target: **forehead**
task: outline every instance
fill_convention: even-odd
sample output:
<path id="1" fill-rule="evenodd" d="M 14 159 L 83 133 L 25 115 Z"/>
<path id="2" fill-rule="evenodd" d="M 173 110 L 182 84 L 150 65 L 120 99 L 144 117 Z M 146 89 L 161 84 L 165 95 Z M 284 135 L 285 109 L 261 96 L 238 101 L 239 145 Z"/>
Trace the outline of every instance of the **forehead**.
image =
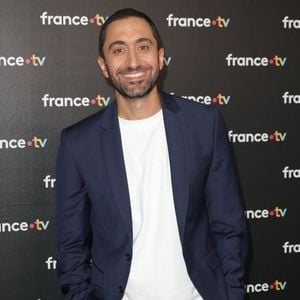
<path id="1" fill-rule="evenodd" d="M 109 46 L 109 44 L 117 40 L 120 41 L 129 42 L 134 41 L 141 38 L 146 38 L 150 39 L 155 43 L 156 41 L 151 28 L 147 21 L 141 18 L 135 17 L 126 18 L 114 21 L 107 26 L 104 47 Z"/>

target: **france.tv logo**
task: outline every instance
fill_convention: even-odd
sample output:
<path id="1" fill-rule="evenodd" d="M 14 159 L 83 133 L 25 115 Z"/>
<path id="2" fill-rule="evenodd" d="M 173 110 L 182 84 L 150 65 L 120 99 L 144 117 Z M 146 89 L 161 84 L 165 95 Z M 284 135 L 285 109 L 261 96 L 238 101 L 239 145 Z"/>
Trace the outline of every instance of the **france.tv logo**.
<path id="1" fill-rule="evenodd" d="M 247 210 L 245 211 L 245 215 L 247 219 L 259 219 L 278 218 L 285 218 L 287 214 L 288 210 L 287 208 L 281 208 L 276 206 L 274 209 L 265 209 Z"/>
<path id="2" fill-rule="evenodd" d="M 295 95 L 289 94 L 289 91 L 287 91 L 282 95 L 283 101 L 283 103 L 286 104 L 300 104 L 300 95 Z"/>
<path id="3" fill-rule="evenodd" d="M 40 231 L 45 231 L 47 230 L 50 223 L 49 219 L 45 221 L 38 218 L 32 222 L 24 222 L 26 221 L 20 222 L 6 222 L 0 223 L 0 233 L 9 232 L 15 232 Z"/>
<path id="4" fill-rule="evenodd" d="M 0 66 L 17 66 L 22 67 L 20 66 L 30 65 L 36 67 L 42 67 L 44 64 L 46 60 L 46 57 L 44 56 L 37 56 L 36 54 L 32 54 L 32 55 L 27 57 L 17 56 L 10 56 L 8 57 L 0 56 Z"/>
<path id="5" fill-rule="evenodd" d="M 291 169 L 289 166 L 285 166 L 282 171 L 283 175 L 283 178 L 286 179 L 300 179 L 300 169 Z"/>
<path id="6" fill-rule="evenodd" d="M 209 95 L 203 96 L 181 96 L 182 98 L 193 101 L 199 103 L 207 105 L 215 104 L 222 105 L 228 105 L 231 99 L 231 96 L 227 95 L 223 95 L 222 93 L 218 93 L 217 95 L 213 96 L 207 96 Z"/>
<path id="7" fill-rule="evenodd" d="M 80 16 L 58 15 L 49 15 L 47 11 L 44 11 L 40 16 L 41 21 L 43 26 L 82 26 L 93 25 L 102 26 L 105 22 L 108 17 L 109 16 L 104 16 L 98 13 L 94 16 L 90 17 L 86 16 Z"/>
<path id="8" fill-rule="evenodd" d="M 110 103 L 111 99 L 111 97 L 107 97 L 99 95 L 93 98 L 85 97 L 51 97 L 47 92 L 46 94 L 42 96 L 41 101 L 43 102 L 43 106 L 46 107 L 80 107 L 97 106 L 101 107 L 106 106 Z"/>
<path id="9" fill-rule="evenodd" d="M 170 13 L 166 19 L 168 24 L 168 27 L 191 27 L 206 28 L 213 27 L 222 28 L 226 28 L 228 27 L 230 22 L 230 18 L 226 18 L 219 16 L 213 19 L 209 18 L 205 18 L 199 17 L 200 18 L 186 17 L 175 17 L 173 13 Z"/>
<path id="10" fill-rule="evenodd" d="M 282 246 L 284 254 L 290 254 L 294 253 L 299 254 L 300 252 L 300 244 L 290 244 L 289 240 L 288 242 L 287 240 Z"/>
<path id="11" fill-rule="evenodd" d="M 300 19 L 290 19 L 289 16 L 285 16 L 282 20 L 284 30 L 285 29 L 300 29 Z"/>
<path id="12" fill-rule="evenodd" d="M 281 132 L 277 130 L 271 133 L 264 132 L 260 133 L 234 133 L 234 131 L 229 129 L 228 133 L 228 137 L 230 142 L 235 143 L 253 143 L 280 142 L 285 142 L 287 137 L 287 132 Z"/>
<path id="13" fill-rule="evenodd" d="M 287 281 L 281 281 L 277 279 L 273 282 L 268 282 L 245 284 L 246 293 L 257 293 L 276 292 L 280 292 L 284 291 L 287 287 Z"/>
<path id="14" fill-rule="evenodd" d="M 273 66 L 278 68 L 279 67 L 283 67 L 285 66 L 287 61 L 287 57 L 282 57 L 278 55 L 277 54 L 269 58 L 267 57 L 239 57 L 235 56 L 234 57 L 232 53 L 229 53 L 225 58 L 227 66 L 230 67 L 264 67 Z"/>
<path id="15" fill-rule="evenodd" d="M 33 149 L 41 149 L 45 148 L 48 140 L 47 138 L 42 138 L 35 136 L 33 138 L 29 139 L 22 139 L 24 138 L 16 139 L 0 139 L 0 150 L 3 149 L 24 149 L 28 148 Z"/>

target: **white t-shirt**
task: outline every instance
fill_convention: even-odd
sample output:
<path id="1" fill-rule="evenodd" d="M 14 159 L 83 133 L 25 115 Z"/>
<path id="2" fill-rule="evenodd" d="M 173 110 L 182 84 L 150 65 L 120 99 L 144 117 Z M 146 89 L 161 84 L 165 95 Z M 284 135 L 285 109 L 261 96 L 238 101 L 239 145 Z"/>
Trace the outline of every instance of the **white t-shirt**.
<path id="1" fill-rule="evenodd" d="M 162 109 L 154 115 L 148 118 L 140 120 L 127 120 L 119 117 L 122 143 L 129 189 L 132 216 L 133 232 L 133 253 L 130 272 L 123 300 L 203 300 L 189 278 L 183 256 L 176 217 L 171 181 L 170 166 Z"/>

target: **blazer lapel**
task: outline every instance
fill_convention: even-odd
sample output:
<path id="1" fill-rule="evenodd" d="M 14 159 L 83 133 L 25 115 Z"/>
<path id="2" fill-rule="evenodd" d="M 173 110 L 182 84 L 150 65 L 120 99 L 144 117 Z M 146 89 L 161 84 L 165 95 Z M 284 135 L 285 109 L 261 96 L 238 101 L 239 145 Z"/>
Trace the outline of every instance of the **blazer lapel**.
<path id="1" fill-rule="evenodd" d="M 114 197 L 118 207 L 123 221 L 131 241 L 132 241 L 132 230 L 131 211 L 129 193 L 126 172 L 125 165 L 122 148 L 121 136 L 119 126 L 115 100 L 112 104 L 107 107 L 104 113 L 101 126 L 104 130 L 102 137 L 102 143 L 103 147 L 104 159 L 106 165 L 111 186 Z"/>
<path id="2" fill-rule="evenodd" d="M 178 105 L 172 97 L 164 93 L 161 93 L 164 121 L 166 132 L 170 163 L 171 171 L 171 176 L 173 191 L 173 195 L 180 237 L 182 244 L 184 235 L 188 200 L 188 152 L 187 133 L 184 124 L 180 118 L 178 112 L 180 109 Z"/>

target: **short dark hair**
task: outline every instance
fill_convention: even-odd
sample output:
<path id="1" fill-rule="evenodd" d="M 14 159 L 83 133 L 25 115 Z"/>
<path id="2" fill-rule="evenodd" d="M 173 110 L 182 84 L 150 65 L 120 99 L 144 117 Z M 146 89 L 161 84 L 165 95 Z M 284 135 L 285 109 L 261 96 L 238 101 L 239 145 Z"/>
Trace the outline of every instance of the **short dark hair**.
<path id="1" fill-rule="evenodd" d="M 134 9 L 130 8 L 126 8 L 117 11 L 110 16 L 101 27 L 99 37 L 99 51 L 100 57 L 104 57 L 103 48 L 105 40 L 107 27 L 113 22 L 117 20 L 119 20 L 131 17 L 135 17 L 143 19 L 148 23 L 152 31 L 153 35 L 156 40 L 158 48 L 159 49 L 163 47 L 162 41 L 159 33 L 157 28 L 152 20 L 145 14 L 144 13 Z"/>

